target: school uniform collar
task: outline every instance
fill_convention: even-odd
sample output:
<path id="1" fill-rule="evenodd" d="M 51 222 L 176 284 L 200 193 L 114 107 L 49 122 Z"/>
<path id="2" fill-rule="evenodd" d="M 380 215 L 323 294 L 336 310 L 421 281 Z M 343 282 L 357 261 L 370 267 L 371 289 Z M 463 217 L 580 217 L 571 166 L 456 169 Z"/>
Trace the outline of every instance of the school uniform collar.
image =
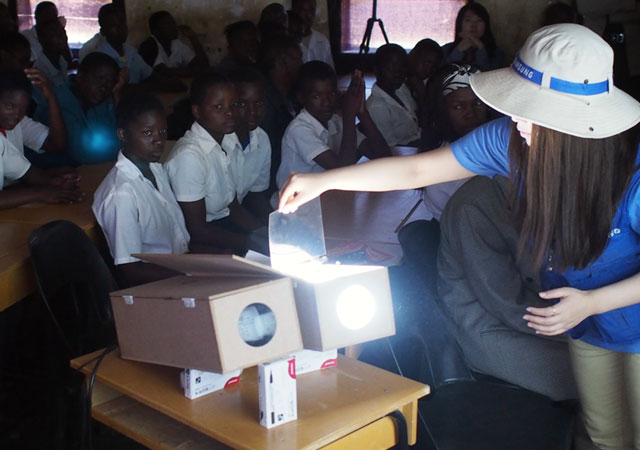
<path id="1" fill-rule="evenodd" d="M 401 109 L 412 115 L 414 115 L 409 109 L 409 105 L 404 105 L 404 106 L 400 104 L 392 97 L 385 91 L 374 82 L 372 89 L 372 95 L 374 94 L 384 98 L 385 102 L 396 107 Z M 402 95 L 400 95 L 404 83 L 401 87 L 394 92 L 399 99 L 403 101 Z"/>
<path id="2" fill-rule="evenodd" d="M 235 133 L 225 135 L 221 145 L 213 138 L 209 132 L 196 121 L 195 120 L 190 130 L 201 145 L 200 146 L 207 155 L 215 149 L 220 150 L 230 156 L 232 151 L 234 151 L 236 146 L 241 147 L 241 145 Z"/>
<path id="3" fill-rule="evenodd" d="M 327 126 L 329 128 L 326 128 L 311 114 L 303 108 L 299 114 L 298 117 L 305 122 L 311 125 L 313 129 L 317 134 L 328 133 L 329 135 L 333 135 L 339 132 L 339 130 L 336 124 L 336 120 L 340 120 L 335 113 L 328 121 Z"/>
<path id="4" fill-rule="evenodd" d="M 123 56 L 118 53 L 105 38 L 102 41 L 101 47 L 103 52 L 107 54 L 116 59 L 116 61 L 122 68 L 122 63 L 124 63 Z M 126 42 L 122 44 L 124 54 L 124 58 L 128 61 L 129 58 L 134 48 Z"/>
<path id="5" fill-rule="evenodd" d="M 158 51 L 164 52 L 163 53 L 166 57 L 168 60 L 173 53 L 174 51 L 174 46 L 175 42 L 177 39 L 172 40 L 170 44 L 170 48 L 171 54 L 167 53 L 165 49 L 157 38 L 152 34 L 151 33 L 151 37 L 156 41 L 158 47 Z"/>
<path id="6" fill-rule="evenodd" d="M 134 180 L 140 178 L 147 180 L 144 176 L 140 170 L 130 159 L 126 157 L 122 150 L 119 150 L 115 166 L 122 174 L 129 179 Z M 150 163 L 150 168 L 155 177 L 156 175 L 156 167 L 159 163 Z"/>

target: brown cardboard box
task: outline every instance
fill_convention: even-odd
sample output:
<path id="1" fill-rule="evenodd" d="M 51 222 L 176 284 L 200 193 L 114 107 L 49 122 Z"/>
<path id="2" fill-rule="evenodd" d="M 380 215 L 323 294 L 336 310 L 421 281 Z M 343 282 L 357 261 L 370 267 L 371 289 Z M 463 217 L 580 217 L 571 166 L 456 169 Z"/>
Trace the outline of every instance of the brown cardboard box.
<path id="1" fill-rule="evenodd" d="M 184 273 L 183 275 L 111 293 L 111 299 L 121 353 L 123 358 L 183 368 L 187 367 L 210 372 L 224 373 L 280 358 L 301 349 L 302 342 L 290 279 L 265 266 L 231 255 L 147 255 L 137 256 L 150 262 L 168 267 Z M 270 340 L 250 345 L 240 336 L 238 321 L 244 309 L 252 304 L 262 304 L 269 308 L 275 318 L 275 332 Z"/>
<path id="2" fill-rule="evenodd" d="M 298 314 L 305 349 L 324 351 L 365 342 L 395 334 L 395 325 L 387 267 L 344 265 L 318 264 L 309 269 L 305 275 L 298 271 L 292 276 Z M 345 315 L 351 319 L 351 327 L 342 322 Z"/>

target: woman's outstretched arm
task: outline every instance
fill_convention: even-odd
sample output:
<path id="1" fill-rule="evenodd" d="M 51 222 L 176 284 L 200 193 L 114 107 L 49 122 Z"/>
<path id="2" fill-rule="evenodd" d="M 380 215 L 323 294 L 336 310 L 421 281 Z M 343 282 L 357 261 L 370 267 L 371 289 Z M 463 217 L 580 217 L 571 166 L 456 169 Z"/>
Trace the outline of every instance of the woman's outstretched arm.
<path id="1" fill-rule="evenodd" d="M 463 167 L 455 158 L 449 146 L 436 150 L 411 156 L 382 158 L 361 164 L 352 165 L 318 173 L 294 174 L 290 175 L 280 192 L 279 210 L 286 213 L 295 211 L 299 206 L 311 200 L 326 191 L 331 190 L 366 191 L 386 191 L 418 188 L 443 182 L 466 178 L 475 175 Z"/>

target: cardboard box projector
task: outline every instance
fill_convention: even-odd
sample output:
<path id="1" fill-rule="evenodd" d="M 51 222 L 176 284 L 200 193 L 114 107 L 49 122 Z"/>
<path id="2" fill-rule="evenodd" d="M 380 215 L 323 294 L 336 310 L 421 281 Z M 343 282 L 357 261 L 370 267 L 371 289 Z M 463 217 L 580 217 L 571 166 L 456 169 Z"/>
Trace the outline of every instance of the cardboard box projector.
<path id="1" fill-rule="evenodd" d="M 366 342 L 395 334 L 395 323 L 387 267 L 320 264 L 311 267 L 303 273 L 299 272 L 291 274 L 304 348 L 319 351 L 325 351 Z"/>
<path id="2" fill-rule="evenodd" d="M 146 254 L 136 256 L 153 263 L 170 268 L 186 274 L 167 279 L 110 293 L 120 350 L 123 358 L 183 368 L 187 367 L 209 372 L 226 373 L 283 357 L 301 349 L 302 342 L 290 279 L 264 266 L 230 255 L 157 255 Z"/>
<path id="3" fill-rule="evenodd" d="M 325 351 L 369 341 L 395 334 L 395 325 L 387 267 L 356 265 L 325 264 L 326 252 L 321 204 L 318 198 L 299 207 L 295 213 L 285 214 L 275 211 L 269 215 L 270 264 L 280 272 L 292 278 L 301 332 L 305 349 Z"/>

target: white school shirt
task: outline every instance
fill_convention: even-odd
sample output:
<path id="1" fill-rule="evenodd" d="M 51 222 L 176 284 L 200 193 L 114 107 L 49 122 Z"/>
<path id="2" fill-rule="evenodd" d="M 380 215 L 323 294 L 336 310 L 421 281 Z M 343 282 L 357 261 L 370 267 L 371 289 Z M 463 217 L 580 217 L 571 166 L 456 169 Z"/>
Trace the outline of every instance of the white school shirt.
<path id="1" fill-rule="evenodd" d="M 38 153 L 42 153 L 45 151 L 42 147 L 49 134 L 49 127 L 26 116 L 11 130 L 6 130 L 7 138 L 15 147 L 20 153 L 24 154 L 24 148 L 25 146 L 33 150 Z"/>
<path id="2" fill-rule="evenodd" d="M 98 222 L 103 230 L 112 256 L 116 265 L 136 262 L 141 260 L 130 255 L 137 253 L 181 254 L 188 252 L 189 235 L 186 228 L 182 212 L 172 192 L 167 175 L 162 165 L 158 163 L 151 163 L 150 168 L 156 180 L 157 189 L 128 158 L 120 151 L 116 163 L 95 192 L 92 208 Z"/>
<path id="3" fill-rule="evenodd" d="M 31 165 L 29 161 L 24 157 L 23 153 L 16 148 L 5 136 L 0 133 L 0 190 L 2 190 L 7 181 L 14 182 L 23 177 L 29 169 Z"/>
<path id="4" fill-rule="evenodd" d="M 343 128 L 342 123 L 342 118 L 335 114 L 329 120 L 326 128 L 314 117 L 304 109 L 294 118 L 285 131 L 282 142 L 281 151 L 281 163 L 276 176 L 277 185 L 280 189 L 291 172 L 301 173 L 320 172 L 326 170 L 314 161 L 314 158 L 328 150 L 332 150 L 335 154 L 339 154 L 341 145 Z M 356 145 L 358 146 L 366 137 L 356 129 Z"/>
<path id="5" fill-rule="evenodd" d="M 176 143 L 165 164 L 176 199 L 180 202 L 193 202 L 205 198 L 207 222 L 224 218 L 230 214 L 228 207 L 236 197 L 236 191 L 234 163 L 238 158 L 235 154 L 239 145 L 237 138 L 233 139 L 232 135 L 225 135 L 221 147 L 217 142 L 198 122 L 194 122 L 190 129 Z"/>
<path id="6" fill-rule="evenodd" d="M 195 56 L 195 52 L 188 46 L 179 39 L 172 40 L 171 45 L 171 54 L 168 56 L 164 48 L 156 38 L 152 34 L 152 38 L 156 41 L 158 52 L 152 67 L 162 64 L 169 68 L 179 68 L 188 66 Z"/>
<path id="7" fill-rule="evenodd" d="M 383 136 L 390 147 L 407 144 L 420 139 L 421 135 L 421 131 L 418 123 L 417 110 L 417 105 L 411 94 L 409 88 L 404 84 L 395 92 L 396 96 L 400 99 L 403 104 L 402 106 L 375 83 L 372 88 L 371 94 L 367 100 L 366 105 L 368 111 L 377 128 Z"/>
<path id="8" fill-rule="evenodd" d="M 36 60 L 42 53 L 42 47 L 39 41 L 35 25 L 28 29 L 19 32 L 29 41 L 31 52 L 31 61 Z"/>
<path id="9" fill-rule="evenodd" d="M 34 66 L 43 72 L 51 82 L 53 86 L 58 86 L 62 84 L 68 84 L 68 78 L 67 74 L 68 70 L 68 64 L 65 58 L 60 55 L 59 60 L 60 69 L 56 68 L 45 54 L 41 53 L 34 61 Z"/>
<path id="10" fill-rule="evenodd" d="M 331 49 L 329 41 L 325 35 L 317 31 L 312 29 L 311 34 L 309 38 L 308 45 L 305 45 L 305 39 L 299 44 L 303 54 L 302 58 L 305 63 L 310 61 L 317 60 L 322 61 L 328 64 L 332 67 L 335 68 L 334 62 L 332 56 Z"/>
<path id="11" fill-rule="evenodd" d="M 236 179 L 237 199 L 241 203 L 248 192 L 260 192 L 264 191 L 270 186 L 271 147 L 269 138 L 265 131 L 259 127 L 249 133 L 250 142 L 246 148 L 242 150 L 240 142 L 237 154 L 239 158 L 238 175 Z"/>
<path id="12" fill-rule="evenodd" d="M 151 76 L 153 70 L 142 58 L 134 47 L 126 43 L 123 44 L 123 49 L 125 54 L 123 59 L 120 55 L 105 39 L 96 51 L 102 52 L 112 57 L 118 64 L 120 68 L 129 68 L 129 82 L 132 84 L 138 84 Z"/>
<path id="13" fill-rule="evenodd" d="M 97 51 L 102 45 L 105 40 L 104 36 L 100 33 L 96 33 L 90 40 L 84 43 L 82 47 L 79 51 L 78 57 L 80 62 L 89 54 Z"/>

